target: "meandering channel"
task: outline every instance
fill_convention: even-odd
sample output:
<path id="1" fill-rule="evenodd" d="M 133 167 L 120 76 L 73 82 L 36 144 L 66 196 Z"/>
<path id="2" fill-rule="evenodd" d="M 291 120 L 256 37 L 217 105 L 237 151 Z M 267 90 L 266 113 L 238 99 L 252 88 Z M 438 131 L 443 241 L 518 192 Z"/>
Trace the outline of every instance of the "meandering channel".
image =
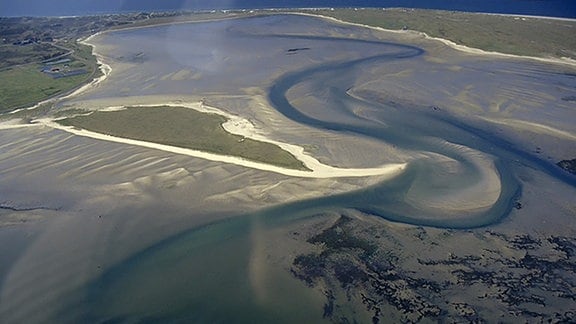
<path id="1" fill-rule="evenodd" d="M 295 122 L 327 131 L 346 133 L 392 144 L 414 154 L 402 174 L 392 179 L 358 191 L 284 204 L 199 227 L 189 228 L 135 252 L 121 261 L 107 267 L 98 275 L 58 300 L 54 321 L 64 318 L 70 322 L 129 321 L 167 321 L 180 320 L 206 322 L 272 321 L 281 318 L 289 322 L 308 320 L 315 314 L 320 317 L 323 300 L 314 305 L 314 297 L 294 279 L 287 270 L 265 257 L 258 259 L 262 241 L 270 240 L 277 229 L 297 220 L 305 220 L 324 213 L 335 213 L 352 209 L 378 216 L 390 221 L 419 226 L 466 229 L 492 225 L 506 218 L 521 195 L 522 185 L 516 174 L 520 164 L 538 170 L 572 185 L 576 185 L 573 177 L 565 176 L 548 162 L 486 131 L 470 125 L 454 116 L 401 103 L 392 104 L 357 90 L 357 75 L 379 66 L 410 60 L 419 61 L 426 53 L 420 48 L 387 42 L 359 40 L 351 38 L 274 33 L 268 31 L 265 35 L 238 28 L 249 22 L 281 28 L 305 21 L 315 26 L 322 20 L 298 17 L 298 21 L 283 21 L 297 18 L 275 16 L 212 23 L 223 27 L 229 35 L 254 42 L 264 39 L 303 40 L 317 44 L 327 43 L 339 48 L 371 47 L 367 54 L 324 61 L 280 75 L 267 90 L 269 103 L 279 112 Z M 294 99 L 304 96 L 303 90 L 315 104 L 311 107 Z M 218 87 L 209 82 L 198 87 Z M 295 48 L 304 48 L 308 46 L 299 44 Z M 127 31 L 121 35 L 128 38 Z"/>

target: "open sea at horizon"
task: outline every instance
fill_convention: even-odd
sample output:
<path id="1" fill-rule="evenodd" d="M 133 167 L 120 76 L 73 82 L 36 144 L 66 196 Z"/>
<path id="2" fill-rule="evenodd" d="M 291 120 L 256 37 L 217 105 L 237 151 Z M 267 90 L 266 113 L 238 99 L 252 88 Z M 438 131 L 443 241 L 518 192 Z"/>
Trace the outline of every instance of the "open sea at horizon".
<path id="1" fill-rule="evenodd" d="M 343 8 L 348 7 L 365 8 L 389 8 L 398 7 L 428 9 L 453 10 L 458 11 L 521 15 L 547 16 L 552 17 L 576 18 L 576 1 L 564 0 L 382 0 L 378 1 L 362 0 L 347 1 L 313 0 L 290 0 L 280 1 L 258 0 L 215 0 L 211 1 L 199 0 L 167 0 L 162 2 L 151 0 L 106 0 L 102 1 L 84 0 L 75 1 L 59 0 L 50 1 L 40 0 L 23 0 L 21 1 L 3 1 L 0 5 L 0 17 L 21 16 L 62 16 L 87 15 L 150 11 L 201 10 L 293 8 Z"/>

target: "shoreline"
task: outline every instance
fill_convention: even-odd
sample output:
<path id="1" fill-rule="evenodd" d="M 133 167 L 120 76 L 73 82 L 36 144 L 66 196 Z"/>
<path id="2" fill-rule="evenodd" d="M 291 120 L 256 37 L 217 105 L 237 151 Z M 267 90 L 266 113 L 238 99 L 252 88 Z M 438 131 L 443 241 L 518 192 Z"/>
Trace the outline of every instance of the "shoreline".
<path id="1" fill-rule="evenodd" d="M 90 39 L 102 33 L 102 31 L 89 36 L 82 40 L 78 40 L 78 43 L 92 47 L 92 54 L 96 59 L 97 69 L 103 74 L 100 76 L 92 79 L 74 89 L 71 90 L 67 93 L 57 95 L 54 97 L 43 100 L 29 107 L 21 108 L 1 114 L 0 115 L 7 115 L 7 116 L 21 112 L 36 109 L 45 104 L 51 103 L 70 98 L 88 90 L 91 88 L 96 86 L 107 78 L 112 71 L 111 66 L 105 63 L 101 55 L 97 53 L 95 44 L 89 43 Z"/>
<path id="2" fill-rule="evenodd" d="M 512 17 L 540 19 L 560 20 L 565 21 L 571 21 L 576 22 L 576 18 L 561 17 L 549 16 L 531 15 L 513 14 L 499 13 L 495 13 L 476 11 L 467 11 L 444 9 L 419 8 L 407 7 L 307 7 L 309 8 L 303 7 L 299 8 L 279 8 L 257 9 L 252 9 L 255 10 L 270 11 L 303 10 L 310 11 L 333 10 L 345 10 L 349 9 L 356 10 L 413 10 L 436 11 L 455 12 L 469 14 L 477 14 L 494 15 L 508 17 Z"/>
<path id="3" fill-rule="evenodd" d="M 311 171 L 299 171 L 247 160 L 239 157 L 224 155 L 212 154 L 201 151 L 111 136 L 85 130 L 80 130 L 69 127 L 62 126 L 49 119 L 35 120 L 46 126 L 68 132 L 77 135 L 103 140 L 134 145 L 202 158 L 208 160 L 234 164 L 246 167 L 298 177 L 325 178 L 378 176 L 377 175 L 393 177 L 403 171 L 408 163 L 389 164 L 374 168 L 338 168 L 323 164 L 313 157 L 304 153 L 304 148 L 296 145 L 272 140 L 258 133 L 250 121 L 234 115 L 226 113 L 217 108 L 204 105 L 203 103 L 169 102 L 160 105 L 191 108 L 203 112 L 215 113 L 224 116 L 229 120 L 221 126 L 228 132 L 256 140 L 271 143 L 290 153 L 305 164 Z M 479 55 L 486 55 L 535 60 L 557 64 L 566 64 L 576 67 L 576 60 L 550 59 L 493 52 L 486 51 L 461 45 L 446 39 L 432 37 L 423 32 L 394 30 L 362 24 L 349 22 L 332 17 L 316 14 L 297 12 L 272 12 L 273 15 L 287 14 L 309 16 L 344 24 L 399 34 L 411 34 L 421 35 L 428 39 L 440 42 L 458 51 Z M 86 91 L 104 81 L 112 71 L 112 67 L 104 62 L 102 55 L 98 54 L 96 45 L 89 42 L 96 36 L 118 30 L 105 30 L 89 36 L 78 42 L 92 47 L 92 53 L 96 58 L 102 75 L 65 96 L 48 99 L 30 107 L 11 112 L 34 109 L 45 103 L 70 98 Z M 211 21 L 211 19 L 199 21 L 181 21 L 130 27 L 118 29 L 122 30 L 137 29 L 164 25 L 193 23 Z M 230 17 L 228 18 L 220 18 L 217 20 L 236 19 L 239 17 Z M 136 105 L 142 107 L 159 105 Z M 12 124 L 9 128 L 16 128 Z"/>
<path id="4" fill-rule="evenodd" d="M 320 14 L 301 12 L 297 10 L 329 10 L 335 8 L 329 7 L 324 8 L 283 8 L 259 9 L 265 15 L 300 15 L 313 17 L 328 20 L 342 24 L 349 25 L 398 34 L 405 34 L 419 35 L 427 39 L 441 42 L 447 46 L 461 52 L 477 55 L 496 56 L 507 58 L 520 59 L 529 59 L 547 63 L 567 65 L 572 67 L 576 67 L 576 60 L 568 58 L 548 58 L 488 51 L 459 44 L 450 40 L 437 37 L 433 37 L 424 32 L 413 30 L 399 30 L 387 29 L 380 27 L 351 22 Z M 187 20 L 168 22 L 160 22 L 156 24 L 137 26 L 128 26 L 115 29 L 111 29 L 100 31 L 89 36 L 77 42 L 92 47 L 92 53 L 95 57 L 100 70 L 103 75 L 81 86 L 70 93 L 58 96 L 41 101 L 32 106 L 18 109 L 5 113 L 4 115 L 14 114 L 23 111 L 36 109 L 42 105 L 75 96 L 83 92 L 105 80 L 112 71 L 111 67 L 103 61 L 102 56 L 97 53 L 96 46 L 89 42 L 93 37 L 111 32 L 178 24 L 199 23 L 232 19 L 238 19 L 243 18 L 238 16 L 230 16 L 232 17 L 217 18 L 201 20 Z M 474 12 L 472 14 L 494 15 L 498 16 L 523 18 L 530 19 L 547 19 L 569 21 L 576 21 L 576 19 L 554 17 L 522 15 L 475 12 Z M 411 8 L 404 8 L 380 8 L 383 9 L 413 9 Z M 350 7 L 340 9 L 367 9 Z M 379 8 L 368 8 L 371 9 L 381 9 Z"/>
<path id="5" fill-rule="evenodd" d="M 433 37 L 424 32 L 413 30 L 397 30 L 387 29 L 380 27 L 357 23 L 350 22 L 336 18 L 319 14 L 306 13 L 300 12 L 294 12 L 290 14 L 309 16 L 324 19 L 342 24 L 349 25 L 387 32 L 406 35 L 419 35 L 429 40 L 438 41 L 453 49 L 464 53 L 487 56 L 494 56 L 517 59 L 525 59 L 534 60 L 546 63 L 568 65 L 572 67 L 576 67 L 576 60 L 568 58 L 549 58 L 521 55 L 510 54 L 491 51 L 486 51 L 481 49 L 470 47 L 456 43 L 450 40 L 437 37 Z"/>
<path id="6" fill-rule="evenodd" d="M 228 126 L 224 129 L 231 133 L 249 138 L 274 144 L 294 155 L 299 160 L 303 162 L 311 171 L 304 171 L 280 167 L 265 163 L 257 162 L 234 156 L 217 154 L 191 149 L 119 137 L 61 125 L 49 118 L 34 120 L 40 125 L 70 133 L 76 135 L 100 140 L 149 148 L 200 158 L 211 161 L 227 163 L 249 168 L 276 173 L 292 177 L 313 178 L 350 178 L 379 176 L 390 179 L 402 173 L 406 168 L 408 163 L 391 163 L 372 168 L 338 168 L 324 164 L 304 152 L 304 148 L 296 145 L 274 141 L 258 134 L 251 123 L 246 119 L 236 116 L 224 124 L 232 122 L 232 126 Z M 229 115 L 214 107 L 196 109 L 201 103 L 194 105 L 190 103 L 168 103 L 161 105 L 194 109 L 206 113 L 216 113 L 228 117 Z M 138 105 L 143 108 L 147 105 Z M 115 110 L 119 107 L 110 107 Z M 150 105 L 150 107 L 159 105 Z"/>

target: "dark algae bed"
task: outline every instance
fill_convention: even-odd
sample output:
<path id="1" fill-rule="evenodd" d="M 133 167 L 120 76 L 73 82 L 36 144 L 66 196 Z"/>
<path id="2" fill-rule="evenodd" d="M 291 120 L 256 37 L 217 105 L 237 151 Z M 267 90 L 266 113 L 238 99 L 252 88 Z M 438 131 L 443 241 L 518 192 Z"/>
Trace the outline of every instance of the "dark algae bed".
<path id="1" fill-rule="evenodd" d="M 528 234 L 506 235 L 487 230 L 480 230 L 468 233 L 452 231 L 439 232 L 421 227 L 415 228 L 410 236 L 414 246 L 409 248 L 399 239 L 398 230 L 387 226 L 374 226 L 359 218 L 351 217 L 343 214 L 327 227 L 309 237 L 308 242 L 321 248 L 321 252 L 296 256 L 291 270 L 294 276 L 312 287 L 324 287 L 326 299 L 323 316 L 335 322 L 348 322 L 349 318 L 341 312 L 347 303 L 359 302 L 372 317 L 372 323 L 402 322 L 409 323 L 425 320 L 439 321 L 448 317 L 457 322 L 482 322 L 492 317 L 494 309 L 537 322 L 549 321 L 567 323 L 573 320 L 573 314 L 568 306 L 576 300 L 575 285 L 572 279 L 576 274 L 576 241 L 571 237 L 552 235 L 541 237 Z M 475 252 L 467 253 L 452 252 L 454 248 L 442 241 L 449 240 L 451 236 L 461 236 L 477 245 Z M 445 250 L 440 257 L 424 252 L 435 249 Z M 487 242 L 492 242 L 489 246 L 502 246 L 498 251 L 489 247 Z M 459 290 L 472 295 L 459 297 Z"/>
<path id="2" fill-rule="evenodd" d="M 576 174 L 576 159 L 571 159 L 573 160 L 563 160 L 557 163 L 558 166 L 564 170 L 573 174 Z"/>
<path id="3" fill-rule="evenodd" d="M 60 120 L 59 123 L 66 126 L 72 126 L 108 135 L 203 151 L 216 154 L 237 156 L 250 160 L 298 170 L 308 170 L 301 161 L 297 160 L 294 156 L 275 145 L 246 138 L 226 132 L 222 126 L 227 120 L 223 116 L 199 112 L 192 109 L 178 107 L 161 106 L 157 107 L 131 107 L 124 110 L 105 112 L 100 111 L 84 116 L 78 116 Z"/>

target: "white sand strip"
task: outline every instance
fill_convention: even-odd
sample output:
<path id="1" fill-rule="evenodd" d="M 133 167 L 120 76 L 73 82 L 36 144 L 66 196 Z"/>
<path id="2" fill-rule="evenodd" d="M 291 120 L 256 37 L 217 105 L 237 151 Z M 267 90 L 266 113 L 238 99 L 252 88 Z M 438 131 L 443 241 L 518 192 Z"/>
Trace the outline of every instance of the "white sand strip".
<path id="1" fill-rule="evenodd" d="M 142 141 L 107 135 L 71 127 L 63 126 L 50 119 L 42 119 L 35 121 L 41 124 L 52 128 L 59 129 L 77 135 L 102 140 L 145 147 L 180 154 L 196 157 L 208 160 L 233 164 L 255 169 L 272 172 L 294 177 L 321 178 L 361 177 L 376 176 L 382 176 L 388 179 L 400 174 L 406 167 L 407 163 L 388 164 L 373 168 L 337 168 L 323 164 L 316 159 L 304 153 L 304 149 L 296 145 L 283 143 L 270 140 L 258 134 L 250 122 L 236 116 L 232 122 L 236 126 L 231 128 L 235 133 L 246 137 L 277 144 L 291 153 L 298 159 L 302 161 L 311 171 L 304 171 L 285 168 L 248 160 L 239 157 L 215 154 L 201 151 Z M 203 106 L 205 112 L 217 110 L 221 114 L 222 112 L 212 107 Z M 184 106 L 181 104 L 169 104 L 175 106 Z"/>
<path id="2" fill-rule="evenodd" d="M 90 82 L 79 88 L 73 92 L 65 96 L 58 98 L 60 99 L 64 99 L 72 97 L 77 95 L 93 87 L 95 87 L 100 83 L 104 81 L 110 74 L 112 70 L 111 66 L 105 63 L 102 56 L 96 52 L 96 46 L 89 42 L 92 38 L 96 36 L 101 33 L 97 33 L 90 36 L 83 40 L 79 40 L 79 43 L 85 45 L 92 47 L 92 54 L 96 57 L 97 63 L 102 74 L 100 77 L 94 79 Z"/>
<path id="3" fill-rule="evenodd" d="M 544 16 L 530 15 L 507 14 L 494 13 L 490 13 L 478 12 L 476 14 L 488 15 L 497 16 L 507 17 L 518 18 L 523 20 L 536 19 L 541 19 L 552 20 L 561 21 L 576 22 L 576 19 L 571 18 L 559 17 Z"/>
<path id="4" fill-rule="evenodd" d="M 0 123 L 0 130 L 5 130 L 22 128 L 33 127 L 44 126 L 39 124 L 22 123 L 22 120 L 18 119 L 11 119 L 13 120 L 9 120 L 1 122 Z"/>
<path id="5" fill-rule="evenodd" d="M 394 30 L 368 25 L 350 22 L 331 17 L 318 14 L 302 13 L 292 13 L 296 14 L 321 18 L 343 24 L 362 27 L 392 33 L 405 34 L 420 35 L 427 39 L 438 41 L 452 48 L 462 52 L 478 55 L 485 55 L 521 59 L 528 59 L 548 63 L 561 64 L 573 66 L 576 66 L 576 60 L 569 58 L 544 58 L 529 56 L 516 55 L 490 51 L 487 51 L 458 44 L 450 40 L 430 36 L 424 32 L 409 30 Z"/>

